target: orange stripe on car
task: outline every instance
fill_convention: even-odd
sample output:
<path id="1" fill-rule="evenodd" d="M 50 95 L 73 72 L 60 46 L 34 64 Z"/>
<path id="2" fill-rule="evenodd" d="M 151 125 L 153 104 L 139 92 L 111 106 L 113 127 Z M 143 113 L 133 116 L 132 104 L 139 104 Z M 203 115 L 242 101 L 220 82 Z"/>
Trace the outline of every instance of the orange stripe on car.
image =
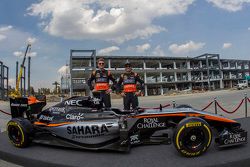
<path id="1" fill-rule="evenodd" d="M 48 124 L 40 122 L 34 122 L 34 125 L 41 125 L 51 127 L 62 126 L 63 125 L 72 124 L 72 122 L 68 122 L 58 123 L 52 123 Z"/>
<path id="2" fill-rule="evenodd" d="M 197 113 L 175 113 L 171 114 L 158 114 L 150 115 L 146 115 L 130 116 L 133 118 L 144 118 L 161 117 L 173 117 L 177 116 L 178 118 L 178 116 L 183 117 L 199 117 L 207 119 L 205 120 L 210 120 L 222 122 L 232 123 L 236 123 L 236 121 L 234 120 L 229 119 L 221 117 L 214 116 L 210 115 L 205 115 Z"/>
<path id="3" fill-rule="evenodd" d="M 229 119 L 221 117 L 220 117 L 209 115 L 204 115 L 205 119 L 210 120 L 212 120 L 221 122 L 234 123 L 238 123 L 234 120 Z"/>
<path id="4" fill-rule="evenodd" d="M 163 117 L 178 116 L 185 116 L 188 114 L 179 113 L 175 113 L 177 114 L 160 114 L 148 115 L 144 115 L 132 116 L 132 118 L 146 118 L 159 117 Z"/>

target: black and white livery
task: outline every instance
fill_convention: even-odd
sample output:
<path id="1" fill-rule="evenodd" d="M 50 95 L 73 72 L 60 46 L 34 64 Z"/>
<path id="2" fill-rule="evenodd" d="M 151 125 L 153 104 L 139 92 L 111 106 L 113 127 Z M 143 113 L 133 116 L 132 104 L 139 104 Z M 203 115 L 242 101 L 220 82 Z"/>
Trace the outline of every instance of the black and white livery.
<path id="1" fill-rule="evenodd" d="M 7 125 L 8 135 L 11 142 L 17 147 L 26 147 L 32 142 L 66 147 L 79 148 L 94 150 L 106 150 L 129 151 L 134 145 L 149 144 L 174 144 L 178 152 L 184 156 L 189 157 L 198 156 L 206 152 L 213 139 L 218 147 L 225 147 L 244 144 L 247 144 L 247 132 L 242 129 L 240 124 L 234 120 L 210 113 L 197 110 L 185 105 L 169 109 L 159 107 L 159 109 L 139 109 L 135 111 L 123 111 L 116 108 L 104 109 L 99 100 L 95 98 L 85 97 L 72 97 L 42 111 L 41 108 L 46 104 L 42 100 L 34 104 L 28 104 L 27 99 L 23 98 L 18 98 L 11 100 L 12 118 Z M 173 133 L 168 132 L 173 131 Z"/>

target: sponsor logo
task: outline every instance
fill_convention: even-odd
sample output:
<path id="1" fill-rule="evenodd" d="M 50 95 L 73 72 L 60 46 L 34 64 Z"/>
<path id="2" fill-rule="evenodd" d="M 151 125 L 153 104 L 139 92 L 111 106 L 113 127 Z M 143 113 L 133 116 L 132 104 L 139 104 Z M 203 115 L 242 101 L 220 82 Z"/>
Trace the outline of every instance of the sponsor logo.
<path id="1" fill-rule="evenodd" d="M 139 135 L 138 134 L 130 136 L 130 144 L 136 144 L 140 143 Z"/>
<path id="2" fill-rule="evenodd" d="M 122 145 L 127 145 L 128 141 L 127 139 L 125 140 L 124 140 L 119 144 Z"/>
<path id="3" fill-rule="evenodd" d="M 238 143 L 245 142 L 246 142 L 246 136 L 245 132 L 242 136 L 242 133 L 237 133 L 239 134 L 229 134 L 228 138 L 224 140 L 224 143 L 225 145 Z"/>
<path id="4" fill-rule="evenodd" d="M 189 122 L 191 123 L 187 123 L 186 126 L 187 127 L 197 127 L 202 126 L 201 122 Z"/>
<path id="5" fill-rule="evenodd" d="M 70 135 L 72 135 L 72 139 L 87 138 L 91 138 L 98 137 L 104 135 L 104 134 L 109 132 L 109 131 L 106 125 L 104 124 L 100 125 L 102 126 L 95 125 L 87 126 L 68 126 L 67 129 L 67 133 Z"/>
<path id="6" fill-rule="evenodd" d="M 135 83 L 136 83 L 134 78 L 127 78 L 129 79 L 124 79 L 124 84 Z"/>
<path id="7" fill-rule="evenodd" d="M 93 98 L 93 103 L 97 105 L 100 104 L 100 99 L 97 98 Z"/>
<path id="8" fill-rule="evenodd" d="M 138 129 L 151 128 L 159 128 L 166 127 L 166 123 L 164 122 L 159 122 L 158 118 L 144 118 L 143 123 L 138 123 L 137 126 Z"/>
<path id="9" fill-rule="evenodd" d="M 105 82 L 106 83 L 108 81 L 106 77 L 100 77 L 102 78 L 97 78 L 96 80 L 97 84 L 99 82 Z"/>
<path id="10" fill-rule="evenodd" d="M 79 103 L 83 100 L 67 100 L 66 102 L 65 100 L 65 105 L 72 106 L 81 106 L 83 105 Z"/>
<path id="11" fill-rule="evenodd" d="M 66 119 L 69 120 L 75 120 L 80 121 L 78 120 L 84 119 L 84 114 L 83 113 L 79 113 L 77 114 L 71 113 L 73 114 L 66 114 Z"/>
<path id="12" fill-rule="evenodd" d="M 66 112 L 64 107 L 53 107 L 49 108 L 49 111 L 54 113 L 55 114 L 65 113 Z"/>
<path id="13" fill-rule="evenodd" d="M 48 116 L 42 115 L 38 118 L 41 120 L 48 121 L 52 121 L 54 117 L 52 116 Z"/>
<path id="14" fill-rule="evenodd" d="M 10 126 L 13 125 L 11 126 L 19 125 L 15 122 L 10 122 L 6 125 Z"/>
<path id="15" fill-rule="evenodd" d="M 181 150 L 182 153 L 187 155 L 190 156 L 196 156 L 200 154 L 201 152 L 200 151 L 196 152 L 188 152 L 185 150 Z"/>
<path id="16" fill-rule="evenodd" d="M 27 107 L 29 105 L 25 104 L 17 104 L 13 103 L 12 102 L 11 107 Z"/>

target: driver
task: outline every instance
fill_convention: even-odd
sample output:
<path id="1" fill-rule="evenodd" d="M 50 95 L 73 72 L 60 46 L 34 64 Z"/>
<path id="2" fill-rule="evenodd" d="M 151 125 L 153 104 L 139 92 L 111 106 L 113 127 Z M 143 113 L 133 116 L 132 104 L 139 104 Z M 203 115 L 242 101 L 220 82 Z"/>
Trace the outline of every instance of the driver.
<path id="1" fill-rule="evenodd" d="M 104 104 L 106 108 L 111 108 L 111 101 L 110 94 L 112 91 L 110 88 L 109 81 L 111 80 L 113 83 L 113 85 L 116 85 L 116 81 L 112 75 L 110 71 L 104 69 L 105 65 L 104 58 L 100 58 L 97 60 L 98 68 L 97 70 L 92 71 L 90 78 L 88 80 L 88 85 L 90 89 L 92 92 L 96 91 L 100 92 L 100 98 L 101 100 Z M 95 82 L 94 86 L 92 86 L 92 83 L 94 80 Z M 115 88 L 113 87 L 112 87 L 113 89 Z"/>
<path id="2" fill-rule="evenodd" d="M 132 109 L 135 110 L 137 109 L 139 104 L 138 100 L 138 96 L 141 95 L 142 95 L 142 91 L 144 88 L 144 81 L 140 78 L 138 74 L 132 71 L 132 68 L 130 62 L 127 61 L 125 64 L 125 73 L 121 74 L 121 75 L 118 82 L 117 87 L 119 89 L 118 91 L 120 92 L 123 97 L 124 110 L 130 110 L 131 103 L 132 105 Z M 140 89 L 138 91 L 137 87 L 137 83 L 138 81 L 140 85 Z M 121 91 L 121 86 L 123 82 L 123 91 Z"/>

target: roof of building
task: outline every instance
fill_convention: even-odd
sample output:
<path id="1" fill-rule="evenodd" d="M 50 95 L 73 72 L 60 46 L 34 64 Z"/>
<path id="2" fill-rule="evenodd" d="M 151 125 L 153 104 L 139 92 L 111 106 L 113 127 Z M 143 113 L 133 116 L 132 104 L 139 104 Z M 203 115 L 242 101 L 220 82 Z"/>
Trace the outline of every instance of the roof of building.
<path id="1" fill-rule="evenodd" d="M 140 56 L 136 55 L 132 56 L 134 55 L 96 55 L 96 58 L 101 58 L 99 57 L 114 59 L 120 59 L 125 60 L 127 59 L 134 60 L 132 59 L 137 60 L 139 59 L 144 60 L 196 60 L 206 60 L 206 58 L 204 57 L 209 56 L 210 58 L 210 60 L 217 60 L 217 57 L 215 57 L 220 55 L 218 54 L 214 54 L 206 53 L 196 57 L 188 57 L 190 56 L 184 57 L 180 57 L 162 56 L 158 56 L 144 55 Z M 250 63 L 250 60 L 234 59 L 226 59 L 220 58 L 221 61 L 249 61 Z M 72 56 L 73 59 L 88 59 L 93 56 Z"/>

